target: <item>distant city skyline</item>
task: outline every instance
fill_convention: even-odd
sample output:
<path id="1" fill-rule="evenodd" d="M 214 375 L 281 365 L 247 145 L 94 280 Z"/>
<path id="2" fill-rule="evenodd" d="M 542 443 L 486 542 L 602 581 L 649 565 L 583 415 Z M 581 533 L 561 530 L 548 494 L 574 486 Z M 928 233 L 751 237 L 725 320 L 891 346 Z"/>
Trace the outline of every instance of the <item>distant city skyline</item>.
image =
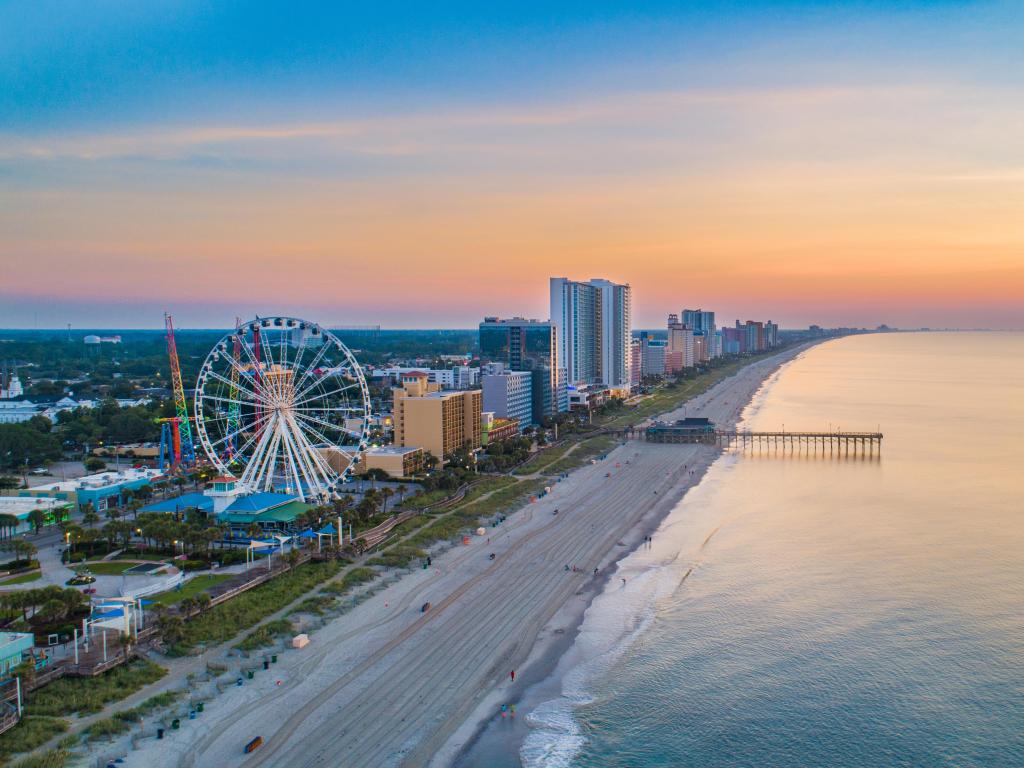
<path id="1" fill-rule="evenodd" d="M 1024 49 L 1018 44 L 1024 9 L 1019 3 L 731 3 L 525 4 L 503 9 L 456 2 L 443 8 L 328 5 L 297 10 L 278 2 L 77 6 L 16 1 L 0 5 L 0 267 L 0 327 L 159 327 L 166 308 L 186 327 L 227 325 L 238 314 L 294 312 L 333 324 L 472 328 L 485 315 L 547 317 L 546 281 L 551 275 L 600 276 L 632 285 L 635 327 L 657 327 L 683 305 L 713 307 L 722 319 L 771 318 L 785 327 L 855 325 L 1024 328 L 1024 98 Z"/>

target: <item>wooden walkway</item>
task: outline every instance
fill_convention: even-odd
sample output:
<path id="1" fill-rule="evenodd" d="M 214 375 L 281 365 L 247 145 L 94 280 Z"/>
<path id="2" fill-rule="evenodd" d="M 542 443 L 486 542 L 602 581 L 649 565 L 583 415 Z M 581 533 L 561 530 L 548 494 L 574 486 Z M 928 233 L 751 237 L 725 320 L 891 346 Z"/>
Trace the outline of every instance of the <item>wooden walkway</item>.
<path id="1" fill-rule="evenodd" d="M 846 432 L 842 431 L 810 432 L 727 430 L 715 430 L 714 439 L 719 446 L 743 450 L 752 449 L 768 450 L 773 449 L 828 453 L 848 453 L 853 452 L 872 453 L 880 450 L 883 437 L 882 432 Z"/>

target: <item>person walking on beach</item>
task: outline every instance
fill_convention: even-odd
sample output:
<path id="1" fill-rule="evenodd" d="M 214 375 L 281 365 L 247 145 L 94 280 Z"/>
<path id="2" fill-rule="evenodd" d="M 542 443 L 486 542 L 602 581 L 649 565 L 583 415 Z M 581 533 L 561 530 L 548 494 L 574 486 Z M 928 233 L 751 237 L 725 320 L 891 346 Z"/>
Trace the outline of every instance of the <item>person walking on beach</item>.
<path id="1" fill-rule="evenodd" d="M 511 682 L 513 682 L 514 684 L 515 678 L 515 670 L 511 670 L 510 673 Z"/>

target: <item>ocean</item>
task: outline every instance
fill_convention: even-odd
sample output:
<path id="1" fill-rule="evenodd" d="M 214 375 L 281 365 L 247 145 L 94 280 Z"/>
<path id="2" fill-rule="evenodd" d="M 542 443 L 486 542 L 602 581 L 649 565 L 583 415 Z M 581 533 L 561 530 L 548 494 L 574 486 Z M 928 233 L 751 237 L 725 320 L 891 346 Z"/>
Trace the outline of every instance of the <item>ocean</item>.
<path id="1" fill-rule="evenodd" d="M 650 544 L 627 557 L 588 611 L 574 646 L 560 662 L 556 677 L 524 704 L 529 730 L 518 752 L 497 762 L 532 768 L 694 766 L 1024 766 L 1024 360 L 1024 333 L 921 333 L 853 336 L 812 347 L 773 376 L 745 412 L 743 425 L 754 429 L 881 430 L 886 436 L 879 456 L 762 452 L 724 454 L 664 521 Z"/>

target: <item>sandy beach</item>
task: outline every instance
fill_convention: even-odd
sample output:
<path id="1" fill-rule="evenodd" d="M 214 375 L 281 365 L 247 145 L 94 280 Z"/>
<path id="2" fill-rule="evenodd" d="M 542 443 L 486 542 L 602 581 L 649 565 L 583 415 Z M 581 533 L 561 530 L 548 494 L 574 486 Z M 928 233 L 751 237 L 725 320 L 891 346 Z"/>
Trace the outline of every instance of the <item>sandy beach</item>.
<path id="1" fill-rule="evenodd" d="M 449 766 L 504 702 L 516 701 L 526 687 L 546 674 L 573 636 L 586 608 L 614 564 L 651 532 L 719 454 L 709 446 L 659 445 L 629 440 L 599 461 L 573 472 L 540 501 L 524 506 L 499 527 L 434 557 L 431 569 L 415 571 L 313 634 L 308 648 L 282 653 L 279 664 L 241 687 L 230 687 L 209 703 L 202 718 L 186 722 L 163 741 L 144 739 L 128 757 L 126 765 L 167 766 Z M 706 415 L 720 425 L 732 425 L 766 378 L 802 350 L 796 348 L 756 362 L 685 405 L 687 415 Z M 265 744 L 251 756 L 243 755 L 243 745 L 258 734 Z M 433 607 L 423 614 L 419 607 L 429 600 Z"/>

